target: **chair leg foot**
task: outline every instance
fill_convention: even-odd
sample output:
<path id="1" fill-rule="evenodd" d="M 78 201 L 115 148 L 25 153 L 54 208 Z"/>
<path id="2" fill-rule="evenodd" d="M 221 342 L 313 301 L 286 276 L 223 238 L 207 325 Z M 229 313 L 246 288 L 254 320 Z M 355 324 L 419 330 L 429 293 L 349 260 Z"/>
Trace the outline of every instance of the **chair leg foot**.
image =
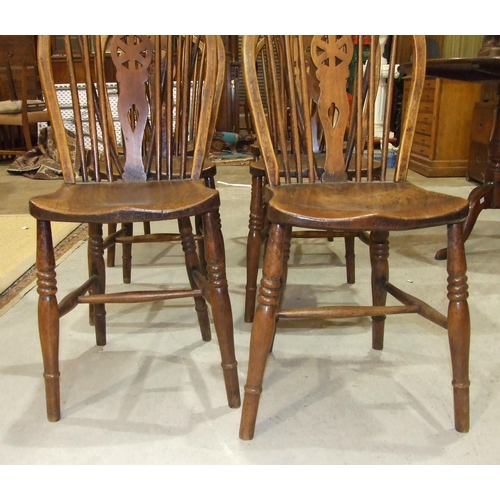
<path id="1" fill-rule="evenodd" d="M 239 408 L 241 405 L 241 400 L 239 386 L 239 382 L 237 370 L 237 361 L 229 364 L 221 364 L 223 371 L 224 380 L 225 384 L 228 403 L 229 408 Z"/>
<path id="2" fill-rule="evenodd" d="M 240 423 L 239 436 L 241 440 L 252 440 L 254 436 L 258 406 L 259 404 L 261 389 L 251 389 L 245 386 L 244 391 L 245 391 L 244 398 L 241 421 Z"/>
<path id="3" fill-rule="evenodd" d="M 377 350 L 383 350 L 384 344 L 384 340 L 385 322 L 386 316 L 379 316 L 377 317 L 372 317 L 372 349 Z"/>
<path id="4" fill-rule="evenodd" d="M 53 422 L 59 421 L 61 417 L 60 404 L 60 374 L 50 374 L 44 373 L 46 398 L 47 416 L 48 421 Z"/>
<path id="5" fill-rule="evenodd" d="M 469 389 L 469 383 L 464 387 L 459 386 L 453 381 L 454 410 L 455 428 L 458 432 L 467 433 L 470 427 L 470 412 Z"/>

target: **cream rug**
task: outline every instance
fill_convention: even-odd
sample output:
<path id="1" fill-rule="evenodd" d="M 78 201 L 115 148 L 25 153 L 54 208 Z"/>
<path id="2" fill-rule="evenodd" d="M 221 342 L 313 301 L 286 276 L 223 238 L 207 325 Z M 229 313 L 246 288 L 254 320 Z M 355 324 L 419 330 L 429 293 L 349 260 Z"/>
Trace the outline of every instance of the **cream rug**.
<path id="1" fill-rule="evenodd" d="M 0 215 L 0 294 L 4 294 L 8 289 L 28 271 L 33 267 L 35 263 L 36 247 L 36 220 L 28 215 Z M 56 222 L 52 224 L 53 232 L 53 241 L 55 247 L 80 227 L 80 224 L 72 223 L 60 223 Z M 32 287 L 35 278 L 33 278 L 28 290 Z M 1 310 L 0 315 L 4 312 L 5 306 Z"/>

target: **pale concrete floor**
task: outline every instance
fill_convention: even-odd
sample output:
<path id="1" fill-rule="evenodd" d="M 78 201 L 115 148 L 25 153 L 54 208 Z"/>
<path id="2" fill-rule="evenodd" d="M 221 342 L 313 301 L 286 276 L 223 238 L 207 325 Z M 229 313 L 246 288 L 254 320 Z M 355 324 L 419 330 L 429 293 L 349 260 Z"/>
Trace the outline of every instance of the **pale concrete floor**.
<path id="1" fill-rule="evenodd" d="M 453 430 L 451 375 L 446 331 L 416 316 L 394 316 L 387 319 L 385 350 L 377 353 L 370 348 L 370 320 L 281 324 L 269 359 L 254 441 L 244 442 L 238 439 L 240 410 L 227 408 L 216 339 L 202 343 L 190 302 L 108 306 L 108 346 L 96 347 L 85 307 L 79 307 L 63 318 L 61 329 L 61 366 L 62 420 L 54 424 L 46 421 L 40 349 L 36 321 L 37 294 L 35 288 L 0 319 L 2 346 L 0 353 L 0 464 L 500 464 L 500 342 L 498 313 L 500 288 L 500 210 L 483 211 L 467 244 L 472 328 L 471 367 L 471 431 L 462 435 Z M 367 246 L 357 242 L 356 285 L 345 285 L 343 241 L 315 241 L 293 243 L 286 302 L 316 302 L 329 298 L 346 303 L 369 299 Z M 242 320 L 245 279 L 245 251 L 250 190 L 247 170 L 219 169 L 218 180 L 222 203 L 221 217 L 226 244 L 228 277 L 233 309 L 236 347 L 241 387 L 246 378 L 250 326 Z M 434 254 L 446 241 L 441 228 L 393 235 L 391 241 L 391 278 L 415 294 L 422 293 L 444 311 L 446 307 L 446 263 L 434 261 Z M 140 287 L 163 282 L 164 276 L 180 282 L 186 278 L 180 248 L 174 245 L 136 246 L 134 250 L 133 283 Z M 86 275 L 86 248 L 84 244 L 58 266 L 58 285 L 61 295 Z M 412 174 L 413 181 L 434 189 L 467 197 L 474 185 L 463 179 L 428 179 Z M 109 270 L 109 289 L 122 289 L 119 266 Z M 45 190 L 44 181 L 29 181 Z"/>

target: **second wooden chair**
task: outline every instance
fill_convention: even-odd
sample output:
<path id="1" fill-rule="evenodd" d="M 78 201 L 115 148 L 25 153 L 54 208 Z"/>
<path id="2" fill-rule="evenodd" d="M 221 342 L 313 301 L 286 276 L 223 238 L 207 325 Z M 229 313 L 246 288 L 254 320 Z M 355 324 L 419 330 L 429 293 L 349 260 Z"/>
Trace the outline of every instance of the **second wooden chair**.
<path id="1" fill-rule="evenodd" d="M 413 71 L 401 134 L 396 167 L 391 177 L 386 169 L 389 137 L 397 36 L 391 37 L 392 53 L 389 71 L 387 103 L 380 155 L 382 159 L 380 180 L 375 180 L 374 105 L 379 80 L 374 63 L 363 71 L 363 52 L 372 52 L 371 59 L 379 57 L 377 38 L 372 36 L 367 46 L 360 42 L 356 50 L 351 35 L 314 35 L 311 44 L 311 57 L 314 67 L 308 69 L 304 60 L 304 41 L 302 36 L 267 36 L 266 43 L 271 48 L 270 57 L 277 60 L 279 50 L 285 54 L 282 74 L 274 64 L 271 77 L 280 91 L 275 94 L 276 110 L 290 112 L 293 141 L 298 136 L 296 131 L 304 122 L 304 162 L 300 154 L 287 165 L 278 159 L 263 104 L 255 67 L 256 49 L 260 36 L 245 36 L 243 43 L 243 63 L 246 88 L 269 184 L 265 194 L 270 229 L 251 336 L 248 370 L 239 436 L 244 440 L 253 439 L 266 364 L 277 326 L 287 319 L 301 320 L 372 317 L 372 348 L 379 350 L 383 348 L 386 315 L 416 313 L 447 330 L 450 344 L 456 431 L 467 432 L 469 428 L 469 384 L 468 371 L 470 324 L 467 301 L 468 293 L 462 226 L 468 212 L 468 200 L 422 189 L 406 181 L 419 104 L 425 78 L 426 51 L 424 36 L 414 36 Z M 308 307 L 286 307 L 286 289 L 291 232 L 293 227 L 316 230 L 345 231 L 355 235 L 362 231 L 369 231 L 372 305 L 320 305 Z M 447 314 L 443 314 L 420 299 L 399 288 L 389 280 L 389 231 L 415 230 L 444 225 L 448 239 Z M 306 82 L 308 71 L 314 71 L 319 81 L 318 115 L 324 129 L 326 149 L 324 168 L 320 171 L 315 163 L 311 129 L 308 88 Z M 344 143 L 348 127 L 356 127 L 356 156 L 354 181 L 348 181 Z M 358 57 L 353 66 L 358 96 L 363 96 L 363 81 L 367 81 L 368 97 L 355 99 L 356 119 L 352 121 L 347 90 L 353 54 Z M 387 295 L 392 296 L 399 305 L 387 305 Z M 281 150 L 286 150 L 286 137 L 280 137 Z M 367 159 L 367 173 L 363 176 L 363 155 Z"/>

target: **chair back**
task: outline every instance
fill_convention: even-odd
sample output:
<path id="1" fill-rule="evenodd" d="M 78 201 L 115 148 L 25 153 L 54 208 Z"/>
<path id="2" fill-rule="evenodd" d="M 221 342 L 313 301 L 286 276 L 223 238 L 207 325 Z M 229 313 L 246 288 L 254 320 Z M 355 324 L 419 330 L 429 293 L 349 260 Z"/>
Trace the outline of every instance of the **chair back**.
<path id="1" fill-rule="evenodd" d="M 270 185 L 294 182 L 343 182 L 351 178 L 357 181 L 386 180 L 390 146 L 397 143 L 397 159 L 393 177 L 396 182 L 406 180 L 419 103 L 424 85 L 426 53 L 424 36 L 413 36 L 413 68 L 409 95 L 405 100 L 405 111 L 400 128 L 396 126 L 394 89 L 398 82 L 396 59 L 398 36 L 389 36 L 390 55 L 386 65 L 381 65 L 380 36 L 326 35 L 303 36 L 299 35 L 248 35 L 243 40 L 243 69 L 248 101 Z M 259 87 L 257 68 L 262 71 L 264 84 Z"/>
<path id="2" fill-rule="evenodd" d="M 52 59 L 51 36 L 40 36 L 38 53 L 41 81 L 50 115 L 65 183 L 74 183 L 80 176 L 83 181 L 115 180 L 120 178 L 126 181 L 144 181 L 150 179 L 200 178 L 213 133 L 224 79 L 224 51 L 220 36 L 168 35 L 157 36 L 135 35 L 118 35 L 96 36 L 83 35 L 76 37 L 64 36 L 64 54 Z M 53 65 L 54 60 L 65 63 L 69 90 L 63 100 L 56 86 Z M 73 156 L 69 146 L 72 134 L 76 142 L 76 152 Z M 116 85 L 108 86 L 110 64 Z"/>

